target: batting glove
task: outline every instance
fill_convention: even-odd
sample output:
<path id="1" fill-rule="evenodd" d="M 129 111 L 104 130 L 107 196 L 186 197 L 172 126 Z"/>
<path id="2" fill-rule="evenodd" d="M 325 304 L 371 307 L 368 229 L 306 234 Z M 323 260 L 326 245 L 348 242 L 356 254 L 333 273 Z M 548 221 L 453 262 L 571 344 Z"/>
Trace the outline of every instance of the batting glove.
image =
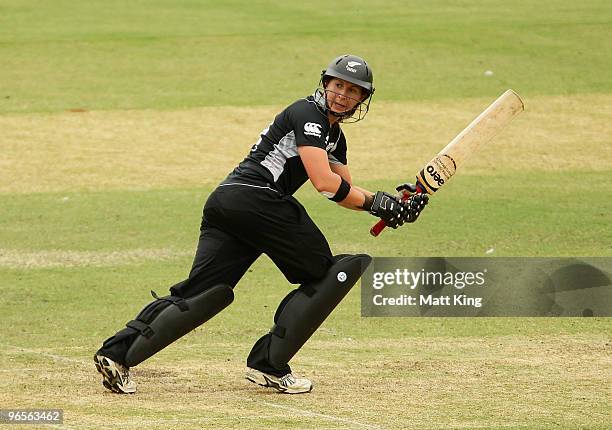
<path id="1" fill-rule="evenodd" d="M 428 203 L 429 196 L 427 194 L 417 193 L 417 186 L 411 183 L 405 183 L 397 186 L 398 196 L 405 204 L 407 209 L 408 215 L 406 222 L 411 223 L 415 222 Z"/>
<path id="2" fill-rule="evenodd" d="M 378 191 L 374 196 L 369 207 L 364 207 L 364 209 L 368 211 L 373 215 L 383 220 L 386 226 L 391 227 L 395 229 L 403 224 L 411 218 L 408 209 L 407 202 L 402 202 L 398 197 L 382 191 Z"/>

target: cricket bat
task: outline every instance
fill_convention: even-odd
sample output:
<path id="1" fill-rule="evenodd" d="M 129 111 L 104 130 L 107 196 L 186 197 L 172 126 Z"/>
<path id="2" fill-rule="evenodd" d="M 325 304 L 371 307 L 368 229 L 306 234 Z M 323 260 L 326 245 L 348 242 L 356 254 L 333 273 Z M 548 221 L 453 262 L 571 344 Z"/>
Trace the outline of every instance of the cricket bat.
<path id="1" fill-rule="evenodd" d="M 479 115 L 428 163 L 424 166 L 416 176 L 417 193 L 426 193 L 432 195 L 440 189 L 456 172 L 469 156 L 473 152 L 481 145 L 491 139 L 516 116 L 524 110 L 524 105 L 519 95 L 509 88 Z M 379 235 L 385 227 L 385 223 L 381 220 L 369 230 L 374 237 Z M 403 195 L 403 200 L 409 199 L 409 195 Z"/>

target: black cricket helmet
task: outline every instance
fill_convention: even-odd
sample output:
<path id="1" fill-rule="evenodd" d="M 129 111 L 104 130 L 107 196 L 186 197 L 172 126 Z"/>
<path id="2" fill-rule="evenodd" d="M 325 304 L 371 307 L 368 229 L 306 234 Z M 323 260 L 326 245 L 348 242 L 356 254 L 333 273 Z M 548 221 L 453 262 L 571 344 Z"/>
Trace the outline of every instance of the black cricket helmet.
<path id="1" fill-rule="evenodd" d="M 339 78 L 359 86 L 365 91 L 365 98 L 352 110 L 341 114 L 332 112 L 332 114 L 340 117 L 342 122 L 347 122 L 346 119 L 353 119 L 349 122 L 356 122 L 364 118 L 369 109 L 369 105 L 375 89 L 373 85 L 373 75 L 372 70 L 364 59 L 354 55 L 346 54 L 335 58 L 321 74 L 321 82 L 324 92 L 328 82 L 331 78 Z"/>

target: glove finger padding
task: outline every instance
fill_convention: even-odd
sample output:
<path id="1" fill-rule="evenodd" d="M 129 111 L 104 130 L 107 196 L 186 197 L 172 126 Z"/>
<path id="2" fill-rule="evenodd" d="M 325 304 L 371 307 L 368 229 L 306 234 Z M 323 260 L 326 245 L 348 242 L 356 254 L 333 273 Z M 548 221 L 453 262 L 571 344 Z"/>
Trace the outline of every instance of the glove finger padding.
<path id="1" fill-rule="evenodd" d="M 409 207 L 408 211 L 409 213 L 409 217 L 407 221 L 408 223 L 412 223 L 416 221 L 423 210 L 428 203 L 429 197 L 427 194 L 413 194 L 407 202 Z"/>
<path id="2" fill-rule="evenodd" d="M 387 219 L 383 219 L 386 226 L 395 229 L 402 225 L 407 221 L 409 217 L 408 212 L 404 207 L 402 202 L 398 202 L 397 209 L 397 214 L 392 217 Z"/>
<path id="3" fill-rule="evenodd" d="M 425 194 L 416 194 L 415 197 L 417 199 L 421 202 L 422 205 L 427 205 L 429 200 L 429 195 Z"/>

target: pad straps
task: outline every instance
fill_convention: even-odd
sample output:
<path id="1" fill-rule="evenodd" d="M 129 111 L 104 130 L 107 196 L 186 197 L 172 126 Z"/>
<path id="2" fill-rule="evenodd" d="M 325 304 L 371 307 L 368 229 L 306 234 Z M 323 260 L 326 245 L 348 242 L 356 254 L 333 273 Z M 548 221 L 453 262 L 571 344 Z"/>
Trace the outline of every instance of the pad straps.
<path id="1" fill-rule="evenodd" d="M 139 333 L 146 338 L 149 339 L 155 334 L 154 330 L 146 323 L 138 319 L 129 321 L 126 325 L 127 327 L 137 331 Z M 164 301 L 177 306 L 181 312 L 189 311 L 189 307 L 187 303 L 183 298 L 174 296 L 165 296 L 160 298 L 152 289 L 151 294 L 156 300 L 160 301 Z"/>
<path id="2" fill-rule="evenodd" d="M 151 290 L 151 294 L 155 299 L 159 300 L 166 301 L 177 306 L 181 311 L 182 312 L 189 310 L 189 307 L 187 303 L 183 298 L 175 296 L 169 295 L 171 296 L 165 296 L 160 298 L 153 290 Z"/>
<path id="3" fill-rule="evenodd" d="M 154 333 L 154 332 L 148 324 L 146 324 L 139 320 L 131 320 L 125 325 L 129 328 L 131 328 L 135 330 L 148 339 L 152 337 Z"/>

